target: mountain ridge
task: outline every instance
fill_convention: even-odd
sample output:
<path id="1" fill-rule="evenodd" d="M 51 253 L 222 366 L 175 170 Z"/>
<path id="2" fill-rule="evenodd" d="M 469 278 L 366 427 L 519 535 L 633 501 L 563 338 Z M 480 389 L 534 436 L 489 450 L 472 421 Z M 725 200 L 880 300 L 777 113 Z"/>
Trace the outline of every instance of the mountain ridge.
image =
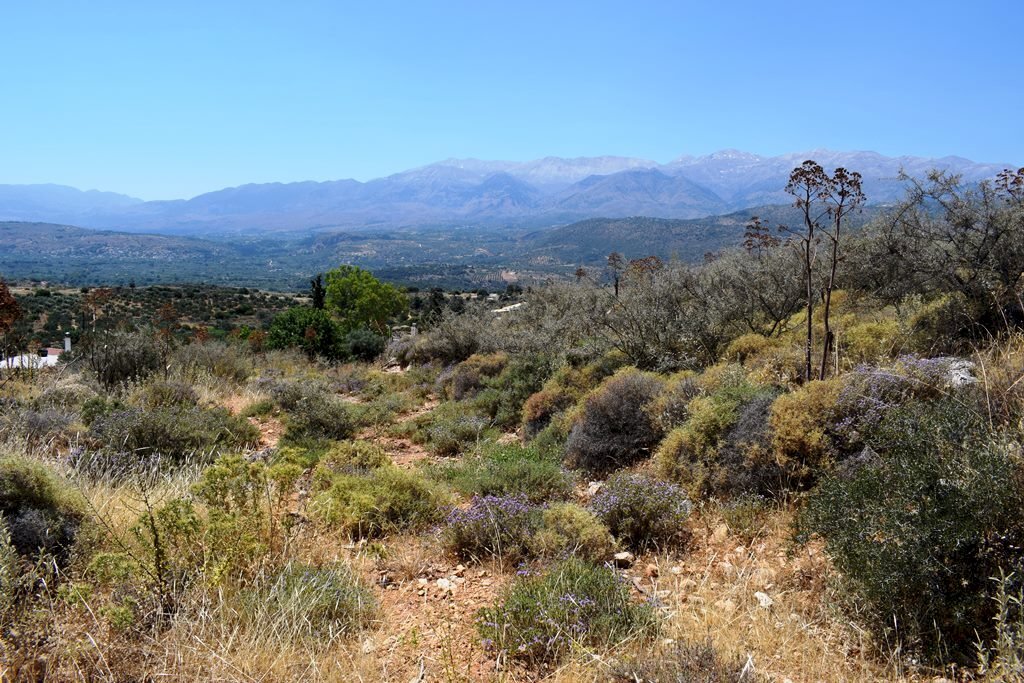
<path id="1" fill-rule="evenodd" d="M 919 177 L 935 168 L 961 174 L 968 183 L 993 177 L 1009 164 L 979 163 L 960 157 L 929 158 L 910 156 L 890 157 L 871 151 L 844 152 L 820 149 L 768 157 L 728 148 L 704 156 L 682 155 L 665 164 L 640 158 L 612 156 L 564 158 L 546 157 L 525 162 L 449 159 L 364 182 L 351 179 L 245 184 L 204 193 L 188 199 L 143 201 L 123 195 L 46 185 L 0 185 L 0 220 L 40 221 L 96 228 L 167 234 L 232 236 L 342 228 L 389 228 L 414 225 L 471 224 L 484 228 L 552 225 L 598 217 L 615 218 L 644 215 L 678 219 L 700 218 L 759 205 L 788 203 L 789 198 L 783 190 L 791 168 L 811 157 L 828 168 L 842 166 L 862 173 L 869 203 L 882 204 L 898 200 L 904 189 L 899 172 Z"/>

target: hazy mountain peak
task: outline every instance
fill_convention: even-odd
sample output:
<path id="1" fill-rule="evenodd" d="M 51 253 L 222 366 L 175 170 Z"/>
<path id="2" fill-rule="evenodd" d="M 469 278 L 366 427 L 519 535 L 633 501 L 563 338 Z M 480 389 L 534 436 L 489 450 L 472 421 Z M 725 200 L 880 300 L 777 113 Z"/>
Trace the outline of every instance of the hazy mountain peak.
<path id="1" fill-rule="evenodd" d="M 308 229 L 323 225 L 352 227 L 454 223 L 501 224 L 520 222 L 541 225 L 598 217 L 614 218 L 641 215 L 669 218 L 696 218 L 756 206 L 789 204 L 791 199 L 783 190 L 791 170 L 806 159 L 814 159 L 829 169 L 841 166 L 861 173 L 869 203 L 886 203 L 900 198 L 905 190 L 899 171 L 919 177 L 936 168 L 960 174 L 969 183 L 993 177 L 1008 164 L 980 164 L 953 155 L 935 159 L 908 156 L 888 157 L 873 151 L 844 152 L 821 148 L 769 157 L 729 148 L 702 156 L 681 156 L 666 165 L 646 159 L 611 155 L 569 158 L 550 156 L 523 162 L 452 158 L 373 180 L 250 184 L 203 194 L 188 200 L 145 202 L 121 195 L 50 185 L 0 185 L 0 220 L 46 221 L 92 227 L 199 234 Z"/>

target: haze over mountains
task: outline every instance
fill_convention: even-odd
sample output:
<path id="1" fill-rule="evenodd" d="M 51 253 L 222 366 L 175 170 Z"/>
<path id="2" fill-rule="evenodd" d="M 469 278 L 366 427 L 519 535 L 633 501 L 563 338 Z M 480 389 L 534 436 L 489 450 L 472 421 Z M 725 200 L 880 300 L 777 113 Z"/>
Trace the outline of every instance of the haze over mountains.
<path id="1" fill-rule="evenodd" d="M 790 198 L 782 191 L 790 170 L 809 157 L 829 168 L 840 166 L 862 173 L 870 203 L 894 202 L 904 191 L 900 170 L 920 178 L 933 168 L 959 173 L 969 182 L 990 178 L 1011 164 L 978 163 L 962 158 L 887 157 L 873 152 L 839 152 L 820 150 L 767 157 L 729 149 L 702 157 L 684 156 L 665 164 L 643 159 L 608 156 L 570 159 L 551 157 L 527 162 L 448 160 L 366 182 L 352 180 L 253 184 L 219 190 L 184 200 L 144 201 L 110 192 L 82 191 L 58 185 L 0 185 L 0 220 L 37 221 L 116 230 L 204 236 L 248 235 L 339 228 L 389 228 L 421 225 L 548 226 L 596 217 L 613 218 L 644 216 L 690 219 L 722 214 L 754 206 L 789 203 Z"/>

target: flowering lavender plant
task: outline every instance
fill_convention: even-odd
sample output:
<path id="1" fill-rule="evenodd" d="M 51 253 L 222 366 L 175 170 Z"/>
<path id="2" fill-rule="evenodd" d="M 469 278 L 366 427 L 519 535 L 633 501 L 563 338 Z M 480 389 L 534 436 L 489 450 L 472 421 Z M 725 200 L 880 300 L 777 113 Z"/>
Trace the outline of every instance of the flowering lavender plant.
<path id="1" fill-rule="evenodd" d="M 448 550 L 464 559 L 475 560 L 491 557 L 504 561 L 516 562 L 528 556 L 532 539 L 540 526 L 542 508 L 529 502 L 524 495 L 516 495 L 475 497 L 468 508 L 452 510 L 442 533 L 443 541 Z"/>
<path id="2" fill-rule="evenodd" d="M 636 474 L 619 473 L 610 478 L 590 503 L 591 509 L 621 543 L 635 550 L 645 550 L 651 547 L 665 547 L 682 538 L 685 522 L 693 507 L 681 487 L 668 482 Z"/>
<path id="3" fill-rule="evenodd" d="M 518 660 L 535 667 L 556 662 L 573 649 L 580 647 L 608 647 L 629 638 L 645 638 L 655 635 L 657 628 L 656 611 L 650 604 L 633 602 L 628 586 L 611 570 L 573 558 L 560 563 L 544 574 L 519 578 L 504 595 L 502 601 L 494 607 L 481 610 L 477 624 L 484 646 L 499 655 Z"/>
<path id="4" fill-rule="evenodd" d="M 934 400 L 949 394 L 970 383 L 965 377 L 972 379 L 963 361 L 953 358 L 919 358 L 915 356 L 903 356 L 891 367 L 858 366 L 850 375 L 839 394 L 836 406 L 837 420 L 833 428 L 846 450 L 857 451 L 878 428 L 885 416 L 891 411 L 912 400 Z"/>

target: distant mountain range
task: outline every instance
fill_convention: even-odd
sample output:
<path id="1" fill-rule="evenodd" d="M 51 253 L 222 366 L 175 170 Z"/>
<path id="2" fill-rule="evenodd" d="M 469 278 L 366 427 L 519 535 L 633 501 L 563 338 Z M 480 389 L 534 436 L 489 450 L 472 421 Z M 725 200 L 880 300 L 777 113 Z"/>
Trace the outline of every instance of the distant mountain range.
<path id="1" fill-rule="evenodd" d="M 622 218 L 640 215 L 674 219 L 690 219 L 728 213 L 754 206 L 788 203 L 790 199 L 783 191 L 790 170 L 806 159 L 814 159 L 829 169 L 841 166 L 862 173 L 869 202 L 882 205 L 899 199 L 905 187 L 897 178 L 901 170 L 920 178 L 933 169 L 949 170 L 972 182 L 992 177 L 1010 164 L 978 163 L 962 158 L 887 157 L 873 152 L 836 152 L 822 149 L 767 158 L 732 149 L 700 157 L 683 156 L 667 164 L 641 159 L 609 156 L 571 159 L 552 157 L 527 162 L 448 160 L 374 180 L 250 184 L 203 194 L 187 200 L 143 201 L 115 193 L 79 190 L 57 185 L 0 185 L 0 220 L 61 223 L 92 228 L 198 236 L 229 236 L 339 229 L 389 229 L 412 226 L 547 227 L 592 218 Z"/>

